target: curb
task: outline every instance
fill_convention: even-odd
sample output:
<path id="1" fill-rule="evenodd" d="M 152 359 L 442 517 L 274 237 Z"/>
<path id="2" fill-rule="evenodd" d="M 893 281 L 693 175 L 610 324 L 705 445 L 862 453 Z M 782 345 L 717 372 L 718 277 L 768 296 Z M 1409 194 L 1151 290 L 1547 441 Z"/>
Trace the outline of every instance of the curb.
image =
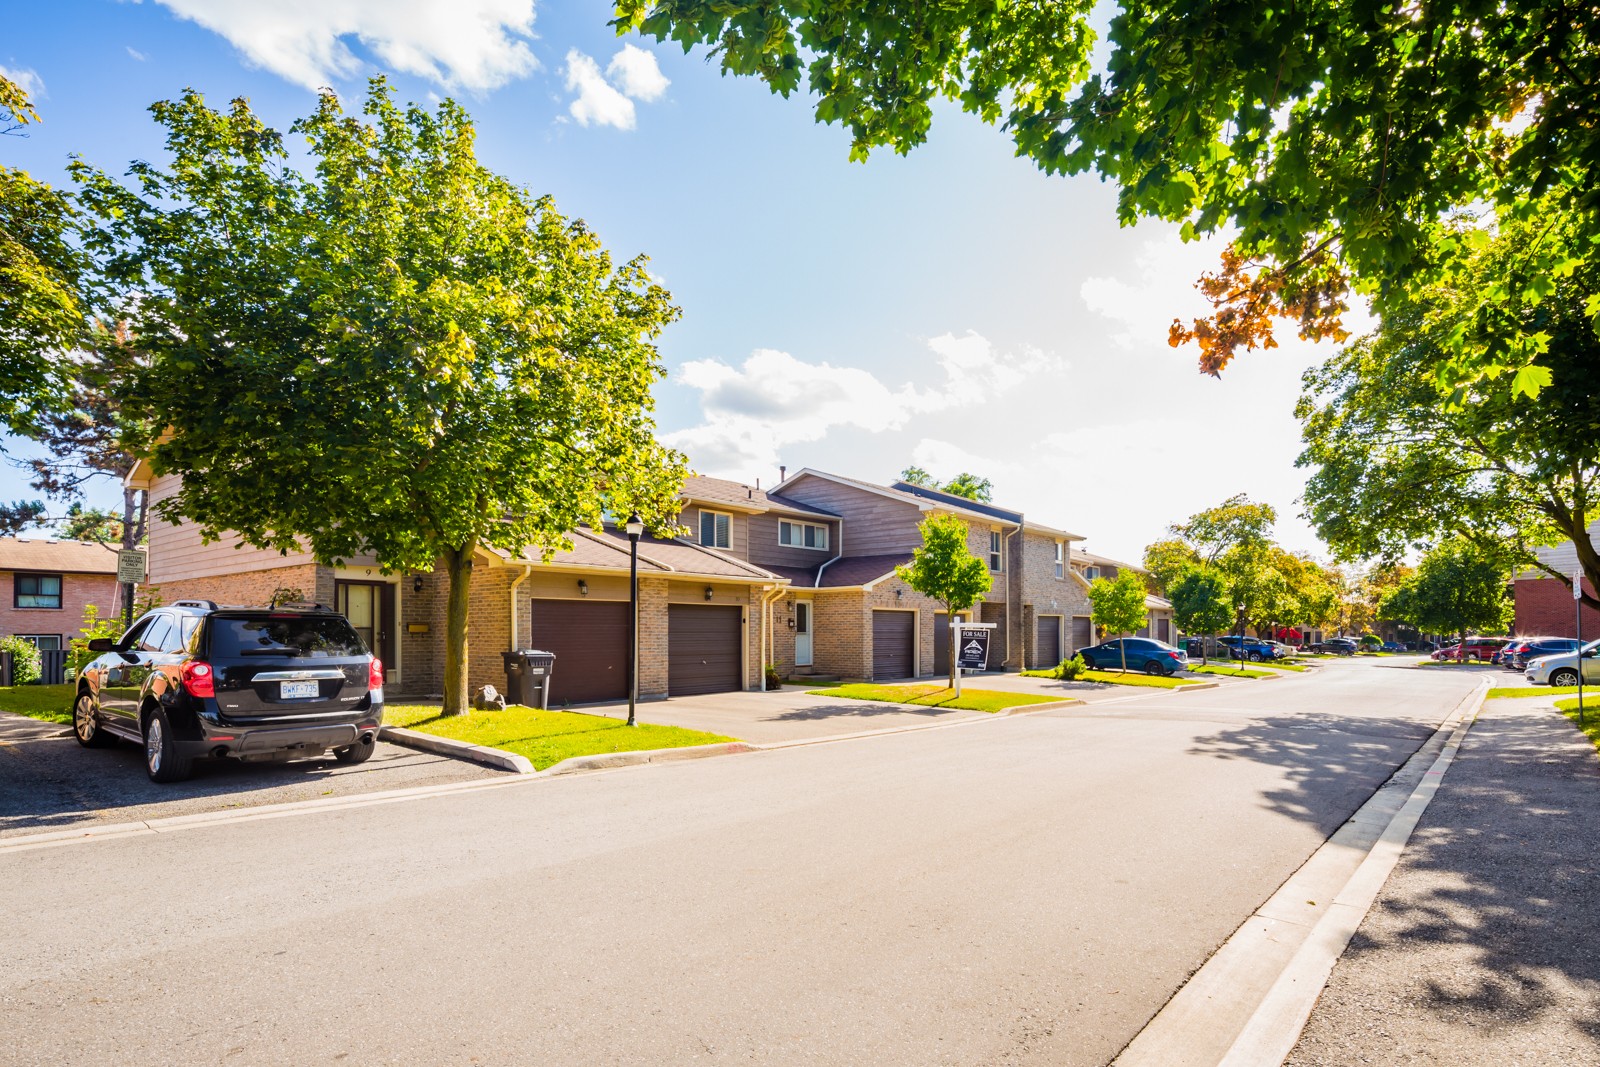
<path id="1" fill-rule="evenodd" d="M 572 757 L 534 773 L 544 776 L 553 776 L 576 772 L 600 770 L 654 763 L 688 760 L 757 751 L 761 748 L 746 742 L 736 741 L 708 745 L 650 750 L 643 750 Z"/>
<path id="2" fill-rule="evenodd" d="M 461 759 L 519 774 L 537 773 L 530 761 L 521 755 L 486 746 L 481 746 L 392 726 L 382 726 L 379 732 L 379 739 L 403 746 Z"/>
<path id="3" fill-rule="evenodd" d="M 1464 696 L 1417 751 L 1221 945 L 1114 1059 L 1112 1067 L 1167 1067 L 1179 1063 L 1192 1067 L 1280 1067 L 1294 1048 L 1332 970 L 1371 907 L 1484 702 L 1488 687 L 1482 684 Z"/>

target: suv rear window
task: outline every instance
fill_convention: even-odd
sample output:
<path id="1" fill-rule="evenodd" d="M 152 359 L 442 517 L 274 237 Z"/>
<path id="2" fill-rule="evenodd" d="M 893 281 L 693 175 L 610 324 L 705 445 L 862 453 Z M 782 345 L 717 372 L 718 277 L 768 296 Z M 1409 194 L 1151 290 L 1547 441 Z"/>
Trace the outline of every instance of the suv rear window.
<path id="1" fill-rule="evenodd" d="M 368 653 L 359 636 L 343 617 L 330 615 L 260 615 L 245 617 L 213 616 L 209 623 L 209 656 L 219 659 L 243 656 L 283 656 L 325 658 L 340 658 L 364 656 Z"/>

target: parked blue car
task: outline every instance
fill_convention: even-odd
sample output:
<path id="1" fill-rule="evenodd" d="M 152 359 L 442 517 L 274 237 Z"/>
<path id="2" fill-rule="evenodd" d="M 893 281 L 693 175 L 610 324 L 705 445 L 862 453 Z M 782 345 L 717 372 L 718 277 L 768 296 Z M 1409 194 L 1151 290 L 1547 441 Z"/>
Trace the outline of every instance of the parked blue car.
<path id="1" fill-rule="evenodd" d="M 1243 638 L 1244 656 L 1250 661 L 1257 662 L 1279 658 L 1279 651 L 1272 643 L 1258 638 Z M 1217 639 L 1227 649 L 1230 657 L 1238 660 L 1241 640 L 1238 636 L 1224 636 Z"/>

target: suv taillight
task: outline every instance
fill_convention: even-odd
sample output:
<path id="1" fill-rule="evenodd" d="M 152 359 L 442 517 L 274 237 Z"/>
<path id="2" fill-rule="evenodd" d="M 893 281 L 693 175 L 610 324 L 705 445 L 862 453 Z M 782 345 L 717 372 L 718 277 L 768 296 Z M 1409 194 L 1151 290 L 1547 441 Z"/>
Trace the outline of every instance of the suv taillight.
<path id="1" fill-rule="evenodd" d="M 384 683 L 384 669 L 382 661 L 375 657 L 370 661 L 369 676 L 369 690 L 381 690 Z"/>
<path id="2" fill-rule="evenodd" d="M 214 675 L 211 667 L 207 662 L 191 660 L 184 663 L 181 668 L 181 682 L 190 695 L 199 698 L 215 698 Z"/>

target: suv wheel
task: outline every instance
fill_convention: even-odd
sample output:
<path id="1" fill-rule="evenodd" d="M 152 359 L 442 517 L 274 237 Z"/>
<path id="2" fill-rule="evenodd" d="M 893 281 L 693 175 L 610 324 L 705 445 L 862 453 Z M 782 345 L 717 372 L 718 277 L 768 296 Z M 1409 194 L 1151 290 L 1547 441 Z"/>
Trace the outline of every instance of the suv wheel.
<path id="1" fill-rule="evenodd" d="M 117 740 L 115 736 L 103 730 L 95 717 L 95 709 L 93 697 L 87 692 L 83 692 L 78 698 L 73 708 L 74 731 L 75 737 L 81 746 L 90 748 L 109 747 L 115 745 Z"/>
<path id="2" fill-rule="evenodd" d="M 1554 687 L 1569 687 L 1578 685 L 1578 677 L 1575 670 L 1565 668 L 1552 672 L 1549 679 L 1549 684 Z"/>
<path id="3" fill-rule="evenodd" d="M 345 764 L 359 764 L 368 760 L 373 754 L 375 750 L 375 739 L 368 739 L 346 747 L 333 750 L 335 758 L 338 762 Z"/>
<path id="4" fill-rule="evenodd" d="M 191 757 L 180 755 L 177 751 L 177 742 L 164 709 L 157 707 L 149 714 L 145 727 L 145 748 L 147 772 L 151 780 L 158 783 L 172 783 L 187 779 L 191 773 L 193 761 Z"/>

